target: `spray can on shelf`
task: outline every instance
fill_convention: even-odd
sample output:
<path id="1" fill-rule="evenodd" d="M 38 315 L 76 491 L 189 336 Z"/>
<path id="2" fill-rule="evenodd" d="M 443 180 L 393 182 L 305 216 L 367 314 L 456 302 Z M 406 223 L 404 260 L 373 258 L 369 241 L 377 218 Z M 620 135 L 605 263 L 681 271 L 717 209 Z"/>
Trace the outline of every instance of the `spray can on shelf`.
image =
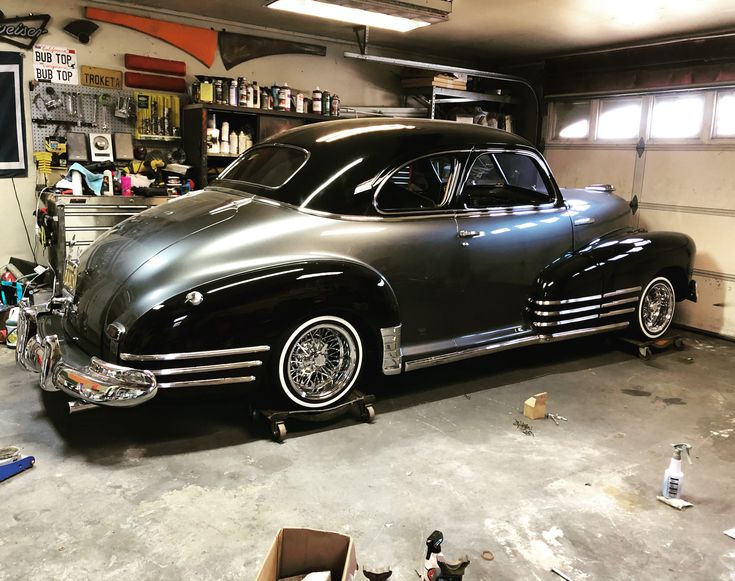
<path id="1" fill-rule="evenodd" d="M 253 99 L 252 108 L 260 108 L 260 89 L 256 80 L 252 82 Z"/>
<path id="2" fill-rule="evenodd" d="M 265 110 L 269 109 L 270 92 L 267 89 L 263 88 L 261 89 L 260 102 L 260 108 Z"/>
<path id="3" fill-rule="evenodd" d="M 313 91 L 312 96 L 312 113 L 318 115 L 322 115 L 322 93 L 318 86 L 317 86 L 315 90 Z"/>
<path id="4" fill-rule="evenodd" d="M 304 111 L 304 97 L 303 93 L 298 92 L 296 96 L 296 112 L 299 113 L 303 113 Z"/>
<path id="5" fill-rule="evenodd" d="M 244 77 L 240 77 L 240 99 L 237 104 L 241 107 L 247 107 L 248 103 L 248 80 Z"/>
<path id="6" fill-rule="evenodd" d="M 214 100 L 216 104 L 223 104 L 224 102 L 223 84 L 222 79 L 216 79 L 214 83 Z"/>
<path id="7" fill-rule="evenodd" d="M 248 84 L 246 90 L 246 106 L 253 109 L 255 100 L 254 97 L 254 89 L 253 84 Z"/>
<path id="8" fill-rule="evenodd" d="M 272 109 L 277 110 L 279 109 L 279 96 L 280 88 L 275 82 L 271 87 L 271 99 L 270 101 Z"/>
<path id="9" fill-rule="evenodd" d="M 199 80 L 195 79 L 191 86 L 191 98 L 193 103 L 199 103 L 201 96 L 200 88 L 201 84 Z"/>
<path id="10" fill-rule="evenodd" d="M 278 109 L 285 111 L 291 111 L 291 91 L 286 81 L 279 89 L 278 97 L 279 103 Z"/>
<path id="11" fill-rule="evenodd" d="M 331 94 L 327 91 L 322 91 L 322 98 L 321 102 L 322 106 L 321 109 L 321 114 L 325 116 L 329 116 L 331 112 Z"/>
<path id="12" fill-rule="evenodd" d="M 234 106 L 238 105 L 237 86 L 237 81 L 232 78 L 228 84 L 228 104 Z"/>
<path id="13" fill-rule="evenodd" d="M 682 460 L 681 462 L 682 453 L 686 454 L 687 460 L 691 465 L 690 451 L 692 446 L 684 442 L 679 444 L 672 444 L 674 451 L 673 456 L 667 469 L 664 474 L 662 490 L 662 495 L 667 498 L 681 498 L 683 486 L 684 474 L 682 470 Z"/>
<path id="14" fill-rule="evenodd" d="M 339 117 L 340 115 L 340 100 L 339 96 L 335 94 L 335 95 L 332 96 L 331 101 L 331 116 L 334 116 Z"/>

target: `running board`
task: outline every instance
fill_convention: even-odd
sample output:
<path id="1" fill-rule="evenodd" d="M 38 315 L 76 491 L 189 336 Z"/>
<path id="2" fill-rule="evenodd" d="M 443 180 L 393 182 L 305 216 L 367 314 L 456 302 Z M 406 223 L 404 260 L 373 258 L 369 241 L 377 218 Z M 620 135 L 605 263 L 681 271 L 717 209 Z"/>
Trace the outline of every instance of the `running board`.
<path id="1" fill-rule="evenodd" d="M 549 334 L 533 335 L 504 341 L 479 347 L 474 347 L 461 351 L 443 354 L 405 362 L 405 368 L 406 372 L 481 356 L 519 347 L 551 342 L 555 342 L 622 329 L 629 326 L 629 322 L 622 322 L 604 326 L 572 330 Z"/>

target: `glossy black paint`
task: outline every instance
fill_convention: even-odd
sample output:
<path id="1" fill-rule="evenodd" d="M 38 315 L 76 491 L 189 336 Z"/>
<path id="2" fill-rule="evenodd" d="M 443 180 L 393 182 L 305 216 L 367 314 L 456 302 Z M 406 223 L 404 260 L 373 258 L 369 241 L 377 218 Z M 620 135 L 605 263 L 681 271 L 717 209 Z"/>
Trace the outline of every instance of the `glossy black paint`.
<path id="1" fill-rule="evenodd" d="M 276 347 L 286 331 L 313 314 L 339 314 L 358 325 L 376 351 L 380 348 L 380 328 L 401 326 L 404 360 L 425 358 L 523 335 L 548 332 L 531 301 L 560 301 L 641 286 L 658 273 L 667 273 L 676 286 L 677 298 L 686 299 L 695 248 L 690 238 L 677 233 L 637 233 L 630 228 L 630 207 L 614 194 L 559 189 L 542 157 L 523 139 L 505 132 L 447 122 L 390 119 L 340 121 L 306 126 L 269 139 L 264 146 L 280 143 L 308 150 L 308 162 L 284 187 L 272 190 L 227 179 L 227 173 L 207 189 L 137 215 L 109 231 L 82 255 L 75 296 L 65 318 L 65 332 L 89 354 L 119 363 L 118 353 L 171 353 L 263 345 Z M 464 161 L 486 150 L 532 156 L 548 182 L 549 196 L 547 202 L 507 208 L 463 208 L 460 178 L 453 187 L 450 203 L 442 209 L 382 214 L 373 202 L 386 176 L 415 158 L 439 152 L 459 152 Z M 633 319 L 627 311 L 600 321 L 572 323 L 560 330 Z M 103 330 L 114 321 L 126 329 L 118 345 L 112 345 Z M 196 306 L 185 300 L 191 290 L 202 294 L 204 300 Z M 462 237 L 462 231 L 478 232 L 473 238 Z M 464 177 L 468 168 L 460 163 L 459 172 Z"/>
<path id="2" fill-rule="evenodd" d="M 390 286 L 379 273 L 361 264 L 336 260 L 318 260 L 293 262 L 220 279 L 197 287 L 204 297 L 201 304 L 194 306 L 186 302 L 186 293 L 180 293 L 164 301 L 135 321 L 120 346 L 120 352 L 159 353 L 164 345 L 170 351 L 183 352 L 233 348 L 255 345 L 275 345 L 286 330 L 307 318 L 325 313 L 341 314 L 365 331 L 372 342 L 371 349 L 378 349 L 379 338 L 373 331 L 382 327 L 397 325 L 399 320 L 398 304 Z"/>

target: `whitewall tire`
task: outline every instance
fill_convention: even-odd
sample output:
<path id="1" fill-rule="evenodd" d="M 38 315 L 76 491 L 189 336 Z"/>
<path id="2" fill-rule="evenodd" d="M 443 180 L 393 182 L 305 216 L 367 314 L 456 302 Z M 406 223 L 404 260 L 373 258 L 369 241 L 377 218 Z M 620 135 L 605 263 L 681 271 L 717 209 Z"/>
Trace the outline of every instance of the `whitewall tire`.
<path id="1" fill-rule="evenodd" d="M 669 279 L 662 275 L 651 280 L 645 288 L 640 298 L 636 312 L 638 331 L 641 336 L 650 339 L 657 339 L 666 333 L 674 317 L 676 298 L 673 286 Z"/>
<path id="2" fill-rule="evenodd" d="M 343 318 L 329 315 L 311 318 L 297 326 L 288 336 L 282 345 L 279 356 L 277 372 L 277 381 L 282 392 L 286 398 L 300 407 L 310 409 L 320 409 L 334 404 L 347 395 L 356 384 L 362 370 L 364 358 L 364 347 L 359 333 L 353 325 Z"/>

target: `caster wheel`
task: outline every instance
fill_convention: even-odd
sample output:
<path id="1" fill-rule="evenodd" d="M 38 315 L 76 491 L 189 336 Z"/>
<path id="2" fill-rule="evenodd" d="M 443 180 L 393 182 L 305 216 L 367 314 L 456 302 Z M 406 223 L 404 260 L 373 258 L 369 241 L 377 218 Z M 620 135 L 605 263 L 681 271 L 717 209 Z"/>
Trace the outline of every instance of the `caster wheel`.
<path id="1" fill-rule="evenodd" d="M 272 428 L 272 432 L 274 441 L 281 443 L 285 440 L 287 434 L 287 430 L 283 422 L 277 422 Z"/>
<path id="2" fill-rule="evenodd" d="M 684 348 L 684 342 L 682 338 L 678 338 L 674 339 L 674 347 L 678 350 L 683 350 Z"/>
<path id="3" fill-rule="evenodd" d="M 374 407 L 371 405 L 366 405 L 362 411 L 362 418 L 365 422 L 370 423 L 374 421 L 376 413 Z"/>
<path id="4" fill-rule="evenodd" d="M 652 354 L 650 348 L 646 347 L 640 347 L 638 351 L 639 353 L 639 358 L 646 361 L 651 359 Z"/>

